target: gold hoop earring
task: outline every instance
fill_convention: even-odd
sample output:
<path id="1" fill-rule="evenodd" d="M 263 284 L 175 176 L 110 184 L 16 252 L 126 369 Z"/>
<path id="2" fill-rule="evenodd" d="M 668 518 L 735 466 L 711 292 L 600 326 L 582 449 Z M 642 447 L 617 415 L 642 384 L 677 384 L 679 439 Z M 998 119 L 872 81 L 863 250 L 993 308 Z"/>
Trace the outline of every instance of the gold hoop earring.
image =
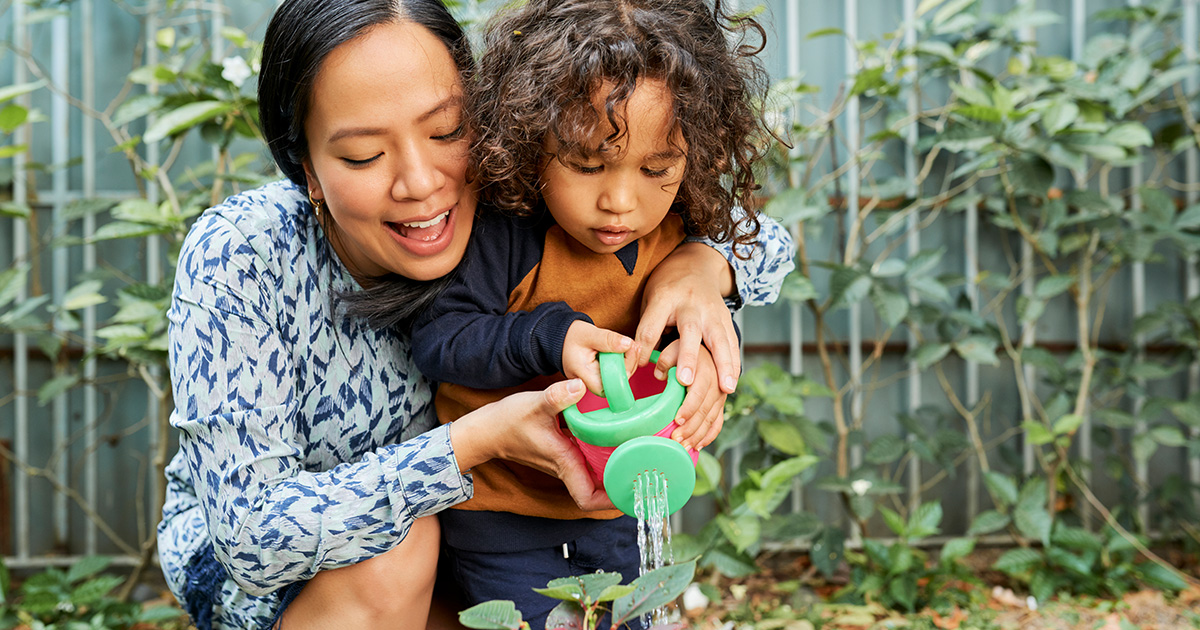
<path id="1" fill-rule="evenodd" d="M 322 212 L 325 206 L 325 199 L 314 199 L 310 190 L 308 194 L 308 199 L 313 207 L 316 218 L 320 221 Z"/>

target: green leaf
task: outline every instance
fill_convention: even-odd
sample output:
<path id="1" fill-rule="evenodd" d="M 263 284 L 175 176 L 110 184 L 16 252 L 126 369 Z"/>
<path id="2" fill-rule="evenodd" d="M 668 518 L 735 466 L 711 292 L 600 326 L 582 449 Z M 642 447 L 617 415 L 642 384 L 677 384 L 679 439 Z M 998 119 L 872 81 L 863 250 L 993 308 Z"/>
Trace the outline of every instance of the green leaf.
<path id="1" fill-rule="evenodd" d="M 0 201 L 0 216 L 4 216 L 16 218 L 26 219 L 30 217 L 32 210 L 27 204 L 5 201 Z"/>
<path id="2" fill-rule="evenodd" d="M 932 22 L 933 26 L 940 26 L 959 14 L 974 4 L 975 0 L 952 0 L 940 9 L 934 16 Z M 929 3 L 923 3 L 923 7 Z"/>
<path id="3" fill-rule="evenodd" d="M 1080 112 L 1078 106 L 1074 102 L 1061 99 L 1057 99 L 1043 114 L 1042 119 L 1042 123 L 1048 134 L 1052 135 L 1071 126 L 1078 118 Z"/>
<path id="4" fill-rule="evenodd" d="M 890 463 L 900 458 L 904 453 L 907 448 L 906 442 L 900 437 L 895 435 L 885 434 L 872 440 L 865 456 L 867 462 L 873 464 L 885 464 Z"/>
<path id="5" fill-rule="evenodd" d="M 556 629 L 568 629 L 572 630 L 584 628 L 585 611 L 578 603 L 570 601 L 562 601 L 550 611 L 546 619 L 545 627 Z"/>
<path id="6" fill-rule="evenodd" d="M 836 527 L 826 527 L 813 539 L 810 551 L 810 556 L 813 563 L 824 576 L 828 577 L 834 575 L 838 569 L 844 554 L 844 540 L 845 536 L 841 529 Z"/>
<path id="7" fill-rule="evenodd" d="M 805 277 L 802 273 L 795 272 L 788 275 L 784 280 L 780 295 L 782 298 L 792 302 L 801 302 L 817 298 L 818 294 L 813 284 L 809 278 Z"/>
<path id="8" fill-rule="evenodd" d="M 72 603 L 79 605 L 86 605 L 98 602 L 113 590 L 124 582 L 125 578 L 117 575 L 101 575 L 85 582 L 72 590 L 70 598 Z"/>
<path id="9" fill-rule="evenodd" d="M 840 36 L 845 34 L 842 29 L 833 27 L 819 29 L 809 33 L 806 37 L 806 39 L 814 39 L 826 36 L 836 35 Z"/>
<path id="10" fill-rule="evenodd" d="M 122 221 L 112 221 L 99 228 L 87 242 L 98 242 L 108 240 L 127 238 L 138 238 L 166 232 L 165 228 L 158 226 Z"/>
<path id="11" fill-rule="evenodd" d="M 1018 489 L 1016 481 L 1012 477 L 993 471 L 989 471 L 984 474 L 984 480 L 987 487 L 991 493 L 994 499 L 1001 508 L 1006 508 L 1016 503 L 1018 499 Z"/>
<path id="12" fill-rule="evenodd" d="M 144 134 L 143 139 L 147 144 L 154 143 L 166 138 L 186 131 L 202 123 L 229 112 L 234 108 L 232 104 L 219 101 L 199 101 L 184 105 L 160 117 Z"/>
<path id="13" fill-rule="evenodd" d="M 804 455 L 807 451 L 806 445 L 803 435 L 796 425 L 785 420 L 764 420 L 759 422 L 757 426 L 759 434 L 766 443 L 780 451 L 789 455 Z"/>
<path id="14" fill-rule="evenodd" d="M 22 144 L 20 145 L 12 145 L 0 147 L 0 159 L 9 158 L 24 152 L 28 149 L 27 145 Z"/>
<path id="15" fill-rule="evenodd" d="M 811 455 L 803 455 L 798 457 L 789 458 L 770 467 L 763 475 L 759 485 L 764 489 L 770 489 L 785 484 L 789 484 L 799 474 L 820 462 L 818 457 Z"/>
<path id="16" fill-rule="evenodd" d="M 632 582 L 633 592 L 613 602 L 612 621 L 615 626 L 619 626 L 643 614 L 647 613 L 676 599 L 690 584 L 695 572 L 695 562 L 662 567 L 649 572 Z"/>
<path id="17" fill-rule="evenodd" d="M 1042 563 L 1043 561 L 1042 555 L 1036 550 L 1025 548 L 1017 548 L 1006 552 L 993 564 L 993 568 L 1010 575 L 1014 575 L 1022 573 Z"/>
<path id="18" fill-rule="evenodd" d="M 1040 541 L 1048 547 L 1050 540 L 1050 536 L 1053 520 L 1048 511 L 1040 505 L 1018 504 L 1013 515 L 1014 522 L 1020 532 L 1028 538 Z"/>
<path id="19" fill-rule="evenodd" d="M 1150 458 L 1158 450 L 1158 443 L 1150 433 L 1140 434 L 1134 436 L 1132 442 L 1132 448 L 1135 461 L 1142 462 L 1147 462 Z"/>
<path id="20" fill-rule="evenodd" d="M 717 515 L 716 523 L 727 540 L 732 543 L 738 552 L 742 552 L 759 541 L 761 537 L 761 526 L 759 518 L 755 515 L 748 514 L 734 518 L 724 515 Z"/>
<path id="21" fill-rule="evenodd" d="M 520 612 L 516 611 L 514 602 L 506 600 L 495 600 L 476 605 L 459 613 L 459 620 L 461 624 L 469 628 L 489 630 L 519 630 L 523 620 Z"/>
<path id="22" fill-rule="evenodd" d="M 955 343 L 954 349 L 964 359 L 982 364 L 997 366 L 1000 362 L 996 354 L 995 345 L 991 338 L 978 335 L 971 335 Z"/>
<path id="23" fill-rule="evenodd" d="M 1152 428 L 1149 433 L 1155 441 L 1164 446 L 1173 447 L 1180 447 L 1186 445 L 1187 439 L 1179 428 L 1175 426 L 1162 425 Z"/>
<path id="24" fill-rule="evenodd" d="M 998 123 L 1003 120 L 1004 114 L 998 109 L 993 107 L 974 105 L 959 107 L 955 111 L 964 116 L 977 120 L 990 123 Z"/>
<path id="25" fill-rule="evenodd" d="M 894 328 L 902 322 L 908 314 L 910 305 L 907 296 L 881 284 L 877 284 L 871 288 L 870 295 L 871 301 L 878 315 L 888 330 Z"/>
<path id="26" fill-rule="evenodd" d="M 1136 122 L 1126 122 L 1115 126 L 1103 136 L 1104 140 L 1122 147 L 1132 148 L 1153 145 L 1153 140 L 1150 132 L 1143 124 Z"/>
<path id="27" fill-rule="evenodd" d="M 38 81 L 13 85 L 0 88 L 0 103 L 2 103 L 15 98 L 32 92 L 44 86 L 47 82 L 43 79 Z"/>
<path id="28" fill-rule="evenodd" d="M 118 127 L 126 125 L 161 109 L 166 102 L 166 98 L 159 94 L 142 94 L 131 98 L 122 103 L 113 114 L 111 121 L 112 125 Z"/>
<path id="29" fill-rule="evenodd" d="M 635 588 L 631 585 L 613 585 L 603 590 L 595 601 L 600 602 L 609 602 L 626 596 L 632 593 Z"/>
<path id="30" fill-rule="evenodd" d="M 101 294 L 102 282 L 98 280 L 87 280 L 70 289 L 64 296 L 61 308 L 68 311 L 80 309 L 104 303 L 108 300 Z"/>
<path id="31" fill-rule="evenodd" d="M 1138 576 L 1148 584 L 1157 588 L 1174 592 L 1178 592 L 1187 588 L 1187 583 L 1176 570 L 1172 570 L 1151 561 L 1138 565 Z"/>
<path id="32" fill-rule="evenodd" d="M 854 304 L 860 302 L 868 293 L 873 283 L 872 277 L 850 267 L 837 267 L 833 272 L 830 283 L 830 293 L 833 305 L 837 306 Z"/>
<path id="33" fill-rule="evenodd" d="M 940 502 L 934 501 L 920 504 L 910 517 L 907 534 L 909 538 L 921 538 L 934 535 L 939 532 L 939 525 L 943 516 L 943 511 Z"/>
<path id="34" fill-rule="evenodd" d="M 1068 290 L 1075 284 L 1076 280 L 1074 276 L 1068 275 L 1055 275 L 1042 278 L 1038 281 L 1033 294 L 1038 298 L 1043 299 L 1049 299 L 1058 295 Z"/>
<path id="35" fill-rule="evenodd" d="M 67 582 L 74 583 L 97 574 L 110 566 L 112 562 L 111 558 L 104 556 L 87 556 L 79 560 L 69 568 L 66 578 Z"/>
<path id="36" fill-rule="evenodd" d="M 707 450 L 700 450 L 696 471 L 698 476 L 692 496 L 701 496 L 710 492 L 719 487 L 722 476 L 722 469 L 720 461 Z"/>
<path id="37" fill-rule="evenodd" d="M 949 564 L 969 554 L 974 549 L 976 542 L 974 538 L 953 538 L 946 542 L 942 549 L 940 556 L 940 562 L 944 564 Z"/>
<path id="38" fill-rule="evenodd" d="M 1026 433 L 1026 437 L 1032 444 L 1039 445 L 1047 444 L 1055 440 L 1055 436 L 1045 425 L 1040 422 L 1034 421 L 1026 421 L 1021 424 Z"/>
<path id="39" fill-rule="evenodd" d="M 0 309 L 6 307 L 9 303 L 13 301 L 24 288 L 28 280 L 28 274 L 31 268 L 31 262 L 26 263 L 7 269 L 0 273 Z"/>
<path id="40" fill-rule="evenodd" d="M 909 359 L 916 362 L 919 369 L 923 371 L 940 361 L 950 352 L 952 348 L 951 344 L 945 343 L 926 343 L 917 348 L 916 352 Z"/>
<path id="41" fill-rule="evenodd" d="M 897 602 L 903 605 L 905 609 L 912 613 L 915 609 L 915 605 L 918 589 L 916 577 L 911 575 L 907 575 L 890 580 L 888 587 L 888 592 Z"/>
<path id="42" fill-rule="evenodd" d="M 977 536 L 995 532 L 1007 527 L 1010 522 L 1010 518 L 1006 515 L 994 510 L 990 510 L 981 513 L 974 519 L 968 531 L 968 535 Z"/>
<path id="43" fill-rule="evenodd" d="M 0 131 L 7 133 L 11 133 L 26 121 L 29 115 L 29 109 L 19 105 L 11 104 L 0 109 Z"/>
<path id="44" fill-rule="evenodd" d="M 879 88 L 886 84 L 883 76 L 887 66 L 880 65 L 875 67 L 863 69 L 855 76 L 855 81 L 850 91 L 851 96 L 862 94 L 871 90 Z"/>
<path id="45" fill-rule="evenodd" d="M 77 373 L 67 373 L 55 377 L 42 384 L 38 391 L 38 404 L 43 406 L 77 384 L 81 381 L 81 375 Z"/>
<path id="46" fill-rule="evenodd" d="M 1053 433 L 1056 435 L 1073 435 L 1083 423 L 1084 417 L 1078 414 L 1069 414 L 1058 419 L 1053 426 Z"/>
<path id="47" fill-rule="evenodd" d="M 740 578 L 757 573 L 759 569 L 754 559 L 746 554 L 738 552 L 729 544 L 722 544 L 706 553 L 702 558 L 706 566 L 711 566 L 723 575 L 733 578 Z"/>
<path id="48" fill-rule="evenodd" d="M 908 528 L 905 520 L 901 515 L 885 506 L 879 506 L 879 510 L 886 525 L 899 537 L 906 537 Z"/>

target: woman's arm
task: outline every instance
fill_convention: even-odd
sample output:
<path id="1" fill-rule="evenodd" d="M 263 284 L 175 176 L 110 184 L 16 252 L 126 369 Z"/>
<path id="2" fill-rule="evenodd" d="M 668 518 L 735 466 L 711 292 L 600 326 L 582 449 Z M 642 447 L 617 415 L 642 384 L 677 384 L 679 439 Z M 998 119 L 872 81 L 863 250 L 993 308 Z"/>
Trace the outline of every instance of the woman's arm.
<path id="1" fill-rule="evenodd" d="M 403 540 L 414 520 L 470 498 L 472 489 L 456 465 L 448 428 L 441 427 L 403 443 L 384 447 L 327 471 L 309 472 L 302 463 L 311 419 L 300 418 L 292 342 L 284 338 L 278 325 L 282 304 L 273 270 L 229 220 L 213 213 L 200 218 L 181 252 L 170 316 L 171 367 L 176 405 L 171 421 L 180 431 L 180 444 L 219 560 L 246 591 L 262 595 L 286 584 L 311 577 L 321 570 L 351 565 L 389 550 Z"/>
<path id="2" fill-rule="evenodd" d="M 740 372 L 738 338 L 728 313 L 745 305 L 763 305 L 772 303 L 777 299 L 784 279 L 794 268 L 795 245 L 787 229 L 769 217 L 760 214 L 761 227 L 756 245 L 748 253 L 741 247 L 737 253 L 732 242 L 718 243 L 701 239 L 690 239 L 658 265 L 647 283 L 643 312 L 636 336 L 642 350 L 641 363 L 648 361 L 650 351 L 656 347 L 666 326 L 676 326 L 680 339 L 677 370 L 678 379 L 686 385 L 690 385 L 696 369 L 699 346 L 702 341 L 713 355 L 721 391 L 732 393 Z M 739 258 L 736 253 L 749 254 L 747 258 Z"/>

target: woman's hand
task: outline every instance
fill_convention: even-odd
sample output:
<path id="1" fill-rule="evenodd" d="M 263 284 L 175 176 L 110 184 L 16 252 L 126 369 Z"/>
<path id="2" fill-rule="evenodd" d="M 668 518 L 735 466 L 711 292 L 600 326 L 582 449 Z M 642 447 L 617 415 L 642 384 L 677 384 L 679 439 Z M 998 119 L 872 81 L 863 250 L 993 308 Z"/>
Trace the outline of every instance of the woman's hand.
<path id="1" fill-rule="evenodd" d="M 493 458 L 509 460 L 549 474 L 563 481 L 575 502 L 583 510 L 613 509 L 613 505 L 602 488 L 597 487 L 587 470 L 583 455 L 572 441 L 559 429 L 557 417 L 559 412 L 582 399 L 585 389 L 581 379 L 556 382 L 543 391 L 521 392 L 484 406 L 453 422 L 450 430 L 451 440 L 460 469 L 464 471 Z"/>
<path id="2" fill-rule="evenodd" d="M 665 328 L 673 325 L 679 333 L 679 348 L 676 360 L 664 364 L 661 356 L 662 375 L 671 364 L 677 366 L 677 378 L 684 385 L 691 386 L 696 376 L 701 343 L 711 352 L 716 371 L 719 389 L 727 394 L 733 393 L 740 373 L 740 355 L 738 338 L 724 297 L 733 292 L 733 272 L 725 258 L 717 251 L 702 243 L 684 243 L 658 265 L 647 282 L 641 319 L 635 336 L 639 349 L 638 365 L 647 364 L 651 352 L 657 345 Z"/>
<path id="3" fill-rule="evenodd" d="M 727 394 L 717 386 L 717 374 L 711 354 L 702 345 L 694 381 L 676 415 L 675 422 L 680 425 L 672 434 L 671 438 L 687 448 L 701 449 L 714 441 L 722 428 L 724 418 L 723 413 Z M 681 343 L 677 341 L 670 344 L 661 352 L 658 365 L 673 361 L 680 348 Z M 665 370 L 660 378 L 665 378 L 666 374 Z"/>

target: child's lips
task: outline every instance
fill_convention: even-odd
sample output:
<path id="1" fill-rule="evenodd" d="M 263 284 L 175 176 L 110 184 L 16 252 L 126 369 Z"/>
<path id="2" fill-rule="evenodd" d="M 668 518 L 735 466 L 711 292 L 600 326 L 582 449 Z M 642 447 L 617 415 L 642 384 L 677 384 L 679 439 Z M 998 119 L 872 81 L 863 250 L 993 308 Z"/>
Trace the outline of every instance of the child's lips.
<path id="1" fill-rule="evenodd" d="M 630 229 L 621 228 L 607 227 L 592 230 L 598 241 L 607 246 L 612 246 L 619 245 L 627 241 L 632 233 Z"/>

